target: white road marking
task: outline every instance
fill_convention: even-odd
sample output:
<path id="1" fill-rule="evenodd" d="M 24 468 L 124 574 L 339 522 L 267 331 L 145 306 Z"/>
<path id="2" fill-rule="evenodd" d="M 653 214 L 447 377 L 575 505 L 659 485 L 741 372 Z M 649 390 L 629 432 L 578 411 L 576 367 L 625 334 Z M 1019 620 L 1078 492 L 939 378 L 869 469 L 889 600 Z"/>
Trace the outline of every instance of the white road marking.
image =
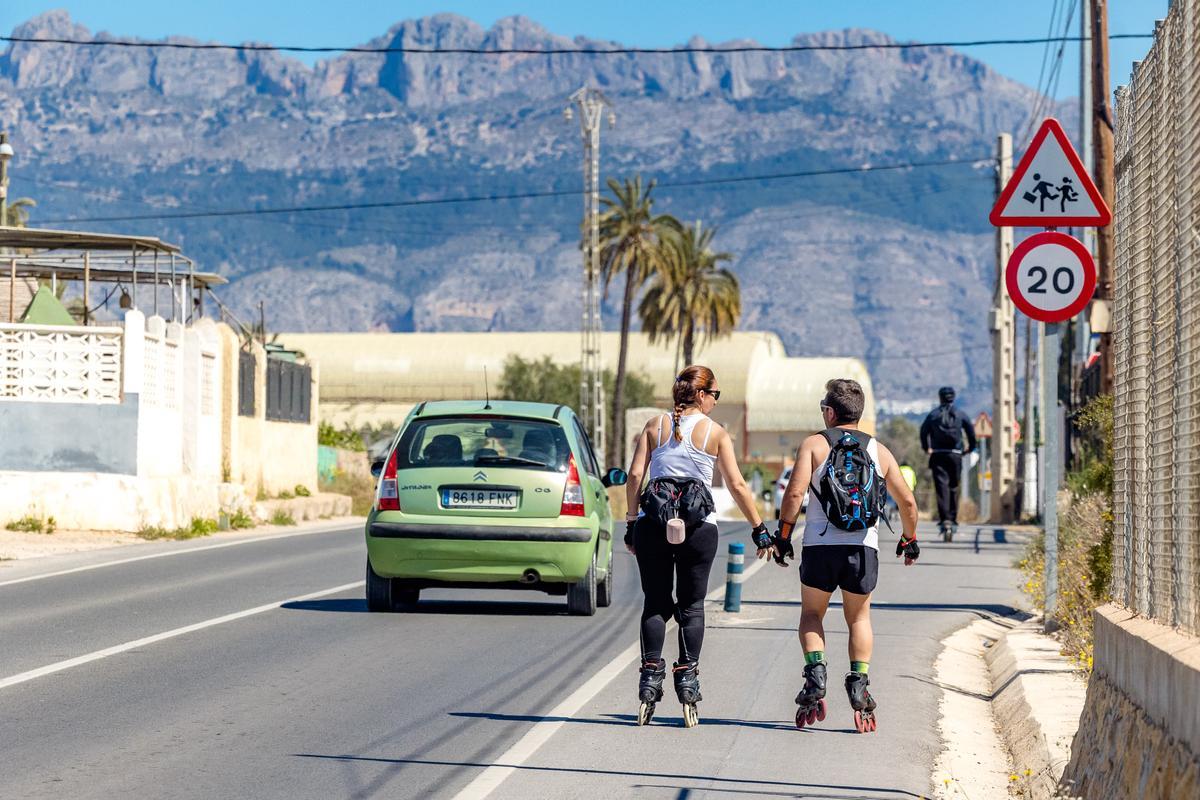
<path id="1" fill-rule="evenodd" d="M 365 581 L 359 581 L 263 605 L 199 622 L 113 646 L 0 679 L 0 690 L 9 687 L 132 650 L 197 631 L 277 609 L 288 603 L 302 602 L 362 587 Z"/>
<path id="2" fill-rule="evenodd" d="M 82 566 L 0 582 L 0 587 L 18 584 L 124 564 L 153 559 L 206 551 L 277 539 L 334 532 L 351 528 L 344 523 L 310 530 L 290 531 L 267 534 L 251 538 L 233 540 L 195 547 L 168 550 L 132 557 Z"/>
<path id="3" fill-rule="evenodd" d="M 635 643 L 622 652 L 596 673 L 538 722 L 520 739 L 470 783 L 454 796 L 453 800 L 481 800 L 493 792 L 559 730 L 567 720 L 577 713 L 615 678 L 640 656 L 640 645 Z M 750 566 L 743 574 L 748 578 L 770 561 L 766 558 Z M 706 596 L 706 601 L 716 600 L 725 591 L 723 583 Z"/>

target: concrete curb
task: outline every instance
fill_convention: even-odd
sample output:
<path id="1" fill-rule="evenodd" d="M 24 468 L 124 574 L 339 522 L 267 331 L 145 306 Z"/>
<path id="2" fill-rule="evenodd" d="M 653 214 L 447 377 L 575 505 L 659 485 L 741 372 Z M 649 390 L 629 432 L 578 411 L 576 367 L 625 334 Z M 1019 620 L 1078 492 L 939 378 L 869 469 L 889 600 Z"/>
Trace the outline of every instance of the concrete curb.
<path id="1" fill-rule="evenodd" d="M 1083 710 L 1087 684 L 1067 657 L 1061 655 L 1058 641 L 1042 633 L 1041 617 L 1022 621 L 998 639 L 985 655 L 992 681 L 992 714 L 1010 755 L 1019 786 L 1032 798 L 1055 798 L 1064 771 L 1070 758 L 1070 748 Z"/>

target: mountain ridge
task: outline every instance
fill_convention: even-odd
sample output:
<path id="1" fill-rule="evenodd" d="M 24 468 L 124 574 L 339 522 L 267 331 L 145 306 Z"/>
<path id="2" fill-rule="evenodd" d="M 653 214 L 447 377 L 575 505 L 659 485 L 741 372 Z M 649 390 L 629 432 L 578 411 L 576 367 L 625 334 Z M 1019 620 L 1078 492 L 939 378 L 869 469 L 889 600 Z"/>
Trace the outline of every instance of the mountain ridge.
<path id="1" fill-rule="evenodd" d="M 168 209 L 263 208 L 569 190 L 579 186 L 579 132 L 560 118 L 567 94 L 585 83 L 602 87 L 614 101 L 619 123 L 601 134 L 604 177 L 644 174 L 669 183 L 960 159 L 962 165 L 656 189 L 660 210 L 719 226 L 718 248 L 733 251 L 744 290 L 744 327 L 776 330 L 795 355 L 858 355 L 869 361 L 878 387 L 901 401 L 924 396 L 930 386 L 957 382 L 969 398 L 990 392 L 990 361 L 981 362 L 994 267 L 986 215 L 992 191 L 989 159 L 999 130 L 1022 131 L 1036 93 L 947 48 L 716 54 L 506 55 L 341 54 L 309 66 L 282 53 L 75 47 L 13 43 L 0 56 L 0 124 L 12 132 L 20 152 L 13 171 L 14 193 L 38 196 L 37 219 L 76 219 Z M 205 266 L 232 279 L 225 299 L 246 318 L 263 298 L 274 329 L 409 330 L 577 328 L 579 197 L 560 197 L 366 211 L 199 220 L 161 220 L 80 226 L 152 232 L 179 241 Z M 552 34 L 527 17 L 509 17 L 487 28 L 452 14 L 397 22 L 368 46 L 613 48 L 617 43 Z M 17 27 L 18 36 L 90 38 L 65 12 L 48 12 Z M 796 43 L 893 41 L 881 32 L 853 29 L 796 35 Z M 840 328 L 817 286 L 849 308 L 854 324 Z M 912 309 L 922 309 L 915 336 Z"/>

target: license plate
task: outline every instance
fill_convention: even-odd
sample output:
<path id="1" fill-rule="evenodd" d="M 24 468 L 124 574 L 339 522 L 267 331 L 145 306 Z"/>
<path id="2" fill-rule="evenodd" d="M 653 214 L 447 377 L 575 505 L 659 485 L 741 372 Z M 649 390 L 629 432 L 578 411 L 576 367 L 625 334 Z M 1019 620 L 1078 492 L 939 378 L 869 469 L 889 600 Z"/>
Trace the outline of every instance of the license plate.
<path id="1" fill-rule="evenodd" d="M 443 508 L 478 509 L 516 509 L 518 504 L 518 491 L 509 489 L 465 488 L 461 489 L 443 488 L 441 492 L 441 504 Z"/>

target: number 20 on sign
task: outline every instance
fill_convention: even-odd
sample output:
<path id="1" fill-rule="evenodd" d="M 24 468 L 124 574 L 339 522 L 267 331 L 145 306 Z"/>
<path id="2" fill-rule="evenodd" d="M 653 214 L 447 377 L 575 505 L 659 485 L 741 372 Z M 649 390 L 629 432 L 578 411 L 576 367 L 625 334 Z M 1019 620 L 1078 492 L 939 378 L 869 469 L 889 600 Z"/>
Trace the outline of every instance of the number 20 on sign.
<path id="1" fill-rule="evenodd" d="M 1074 316 L 1084 309 L 1093 296 L 1096 284 L 1096 268 L 1091 255 L 1083 244 L 1073 237 L 1057 232 L 1049 231 L 1030 236 L 1015 248 L 1008 262 L 1006 272 L 1006 284 L 1015 306 L 1030 318 L 1047 323 L 1061 322 Z"/>

